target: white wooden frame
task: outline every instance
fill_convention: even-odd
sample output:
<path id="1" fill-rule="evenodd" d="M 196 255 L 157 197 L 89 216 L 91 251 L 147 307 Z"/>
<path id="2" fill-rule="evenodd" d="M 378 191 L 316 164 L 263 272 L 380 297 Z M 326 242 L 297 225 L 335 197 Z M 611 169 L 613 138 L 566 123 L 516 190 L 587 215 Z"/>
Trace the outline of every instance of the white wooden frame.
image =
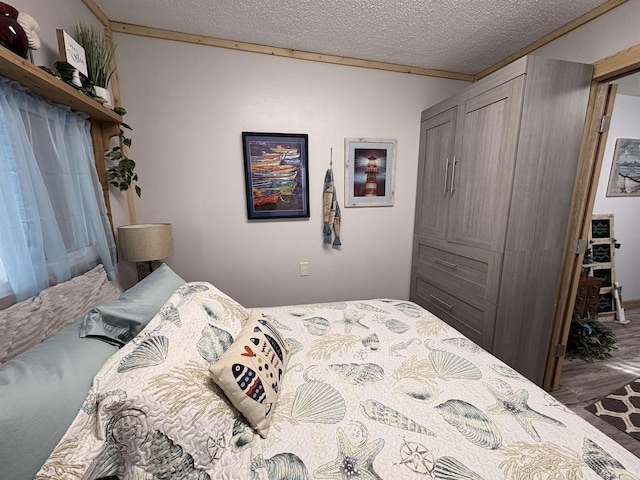
<path id="1" fill-rule="evenodd" d="M 397 140 L 392 139 L 345 138 L 345 207 L 394 206 Z M 377 180 L 372 183 L 371 178 Z"/>

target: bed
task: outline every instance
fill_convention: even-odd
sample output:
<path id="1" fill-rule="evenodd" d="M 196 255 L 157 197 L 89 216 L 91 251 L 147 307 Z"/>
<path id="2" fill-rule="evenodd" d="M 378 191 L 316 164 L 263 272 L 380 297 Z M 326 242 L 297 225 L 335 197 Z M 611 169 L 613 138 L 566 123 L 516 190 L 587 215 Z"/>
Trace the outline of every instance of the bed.
<path id="1" fill-rule="evenodd" d="M 559 403 L 554 398 L 418 305 L 403 300 L 381 299 L 247 309 L 206 281 L 185 283 L 166 266 L 115 299 L 97 305 L 46 340 L 0 366 L 0 457 L 4 478 L 71 479 L 416 479 L 640 479 L 640 460 Z M 52 364 L 60 361 L 50 343 L 63 346 L 65 360 L 75 366 L 73 393 L 67 385 L 60 393 L 51 379 Z M 49 371 L 20 384 L 34 350 Z M 29 404 L 20 392 L 39 383 L 38 397 Z M 62 417 L 53 433 L 49 423 Z M 67 395 L 73 402 L 60 401 Z"/>

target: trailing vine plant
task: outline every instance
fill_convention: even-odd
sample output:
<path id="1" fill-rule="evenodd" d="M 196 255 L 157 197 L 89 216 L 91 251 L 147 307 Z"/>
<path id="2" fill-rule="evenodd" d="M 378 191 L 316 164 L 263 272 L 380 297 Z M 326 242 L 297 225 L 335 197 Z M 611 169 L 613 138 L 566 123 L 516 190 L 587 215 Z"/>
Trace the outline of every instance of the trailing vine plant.
<path id="1" fill-rule="evenodd" d="M 128 156 L 128 150 L 131 146 L 131 138 L 126 136 L 124 129 L 132 130 L 130 126 L 125 122 L 121 122 L 118 136 L 119 140 L 118 145 L 114 147 L 105 154 L 105 158 L 115 164 L 107 168 L 107 177 L 109 184 L 120 189 L 121 191 L 125 191 L 132 187 L 133 182 L 138 182 L 138 176 L 135 170 L 135 161 Z M 116 107 L 112 110 L 122 116 L 128 112 L 122 107 Z M 134 189 L 139 198 L 141 195 L 141 188 L 136 184 Z"/>

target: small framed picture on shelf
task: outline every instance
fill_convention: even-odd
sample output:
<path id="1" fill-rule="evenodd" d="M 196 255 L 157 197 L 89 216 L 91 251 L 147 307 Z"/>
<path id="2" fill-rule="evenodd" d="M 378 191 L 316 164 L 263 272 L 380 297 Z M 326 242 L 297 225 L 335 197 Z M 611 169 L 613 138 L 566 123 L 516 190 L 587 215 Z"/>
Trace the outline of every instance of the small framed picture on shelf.
<path id="1" fill-rule="evenodd" d="M 345 138 L 345 207 L 356 207 L 393 206 L 394 199 L 397 140 L 391 139 Z"/>
<path id="2" fill-rule="evenodd" d="M 71 36 L 61 29 L 56 29 L 60 59 L 68 63 L 84 75 L 88 76 L 86 57 L 84 48 L 74 40 Z"/>
<path id="3" fill-rule="evenodd" d="M 242 132 L 246 188 L 247 213 L 249 219 L 269 219 L 303 217 L 309 217 L 308 144 L 308 134 L 302 134 Z"/>

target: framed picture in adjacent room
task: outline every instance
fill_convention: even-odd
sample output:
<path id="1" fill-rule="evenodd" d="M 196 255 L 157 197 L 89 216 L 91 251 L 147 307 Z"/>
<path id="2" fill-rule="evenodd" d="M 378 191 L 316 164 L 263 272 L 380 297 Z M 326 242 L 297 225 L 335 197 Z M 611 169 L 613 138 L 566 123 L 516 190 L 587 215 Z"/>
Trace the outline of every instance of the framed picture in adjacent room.
<path id="1" fill-rule="evenodd" d="M 392 139 L 345 138 L 345 207 L 393 206 L 394 199 L 396 160 L 397 141 Z"/>
<path id="2" fill-rule="evenodd" d="M 640 196 L 640 139 L 617 138 L 606 195 L 608 197 Z"/>
<path id="3" fill-rule="evenodd" d="M 249 219 L 269 219 L 303 217 L 309 217 L 308 154 L 308 134 L 302 134 L 242 132 L 246 189 L 247 214 Z"/>

